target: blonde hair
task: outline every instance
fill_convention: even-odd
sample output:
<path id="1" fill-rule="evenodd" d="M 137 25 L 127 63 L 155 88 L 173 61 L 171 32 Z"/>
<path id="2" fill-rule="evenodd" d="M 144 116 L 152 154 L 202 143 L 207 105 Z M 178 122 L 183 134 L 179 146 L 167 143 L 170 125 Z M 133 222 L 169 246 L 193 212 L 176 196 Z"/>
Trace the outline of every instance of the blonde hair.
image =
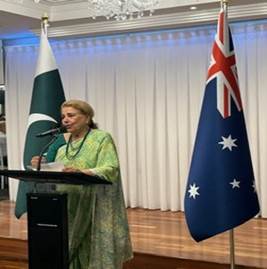
<path id="1" fill-rule="evenodd" d="M 94 117 L 95 113 L 94 114 L 94 110 L 87 102 L 80 100 L 73 99 L 71 100 L 70 100 L 63 102 L 61 106 L 61 110 L 65 107 L 71 107 L 79 111 L 83 114 L 89 117 L 90 117 L 89 127 L 95 129 L 97 128 L 97 124 L 94 122 L 92 118 Z"/>

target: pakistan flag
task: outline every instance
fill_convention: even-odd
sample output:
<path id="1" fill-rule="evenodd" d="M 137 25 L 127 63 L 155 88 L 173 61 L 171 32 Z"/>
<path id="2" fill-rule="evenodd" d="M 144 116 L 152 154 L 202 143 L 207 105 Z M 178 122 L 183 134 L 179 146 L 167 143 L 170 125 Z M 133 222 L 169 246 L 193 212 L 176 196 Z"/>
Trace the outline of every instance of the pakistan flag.
<path id="1" fill-rule="evenodd" d="M 41 34 L 39 54 L 34 82 L 27 130 L 23 160 L 24 168 L 25 170 L 30 163 L 32 157 L 40 154 L 44 147 L 48 144 L 51 139 L 52 138 L 48 136 L 37 139 L 36 134 L 43 132 L 56 127 L 60 124 L 61 115 L 60 112 L 60 106 L 65 100 L 64 92 L 60 76 L 53 53 L 48 41 L 45 29 L 43 29 Z M 33 189 L 34 184 L 26 182 L 20 181 L 16 201 L 15 214 L 17 218 L 27 211 L 26 206 L 26 193 L 31 192 Z"/>

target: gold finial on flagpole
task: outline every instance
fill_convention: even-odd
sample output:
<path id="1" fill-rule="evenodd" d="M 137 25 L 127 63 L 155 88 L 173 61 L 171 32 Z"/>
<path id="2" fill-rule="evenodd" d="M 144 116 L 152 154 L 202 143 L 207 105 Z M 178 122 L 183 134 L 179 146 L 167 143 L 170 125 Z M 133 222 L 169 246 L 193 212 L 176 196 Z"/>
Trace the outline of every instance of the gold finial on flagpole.
<path id="1" fill-rule="evenodd" d="M 41 24 L 45 34 L 47 35 L 47 27 L 49 26 L 48 19 L 49 19 L 47 13 L 44 13 L 44 14 L 41 19 L 42 20 Z"/>
<path id="2" fill-rule="evenodd" d="M 48 17 L 47 13 L 44 13 L 44 14 L 41 19 L 42 19 L 42 22 L 46 23 L 47 22 L 48 24 Z"/>
<path id="3" fill-rule="evenodd" d="M 221 4 L 229 4 L 229 0 L 220 0 Z"/>
<path id="4" fill-rule="evenodd" d="M 227 8 L 230 0 L 220 0 L 221 5 L 221 9 L 222 8 L 226 6 Z"/>

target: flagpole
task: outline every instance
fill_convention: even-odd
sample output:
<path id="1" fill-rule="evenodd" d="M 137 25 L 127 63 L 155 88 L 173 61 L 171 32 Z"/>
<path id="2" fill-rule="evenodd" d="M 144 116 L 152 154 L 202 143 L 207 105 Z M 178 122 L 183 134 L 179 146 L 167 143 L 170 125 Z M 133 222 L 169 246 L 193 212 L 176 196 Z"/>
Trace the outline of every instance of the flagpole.
<path id="1" fill-rule="evenodd" d="M 231 229 L 229 232 L 230 254 L 230 267 L 231 269 L 235 269 L 235 252 L 234 235 L 234 229 Z M 220 0 L 221 6 L 221 8 L 225 10 L 227 14 L 228 8 L 229 0 Z"/>
<path id="2" fill-rule="evenodd" d="M 234 235 L 234 229 L 230 229 L 232 230 L 229 230 L 229 235 L 230 251 L 230 267 L 231 269 L 235 269 L 235 252 Z M 229 0 L 220 0 L 221 6 L 226 12 L 226 15 L 228 12 L 228 8 Z"/>
<path id="3" fill-rule="evenodd" d="M 41 30 L 47 37 L 47 29 L 49 25 L 48 22 L 48 17 L 47 13 L 44 13 L 44 14 L 41 19 Z M 39 158 L 37 166 L 37 171 L 40 171 L 41 169 L 41 167 L 42 157 L 45 149 L 47 149 L 47 144 L 44 148 L 43 150 L 42 148 L 40 155 L 39 153 Z M 34 193 L 38 192 L 37 191 L 37 182 L 34 182 Z M 41 33 L 42 36 L 42 32 Z"/>

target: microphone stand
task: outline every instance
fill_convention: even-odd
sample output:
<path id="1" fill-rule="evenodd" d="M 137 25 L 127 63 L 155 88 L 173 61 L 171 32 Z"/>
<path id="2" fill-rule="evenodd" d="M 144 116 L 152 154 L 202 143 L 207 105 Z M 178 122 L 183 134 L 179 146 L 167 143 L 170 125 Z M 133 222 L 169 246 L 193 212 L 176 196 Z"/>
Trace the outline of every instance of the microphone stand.
<path id="1" fill-rule="evenodd" d="M 50 142 L 46 144 L 42 149 L 39 155 L 39 157 L 37 165 L 37 171 L 40 171 L 41 169 L 41 161 L 43 156 L 45 152 L 49 147 L 53 142 L 54 144 L 55 139 L 56 141 L 57 136 L 54 135 Z"/>
<path id="2" fill-rule="evenodd" d="M 44 154 L 51 144 L 55 142 L 54 141 L 58 138 L 57 137 L 55 134 L 49 143 L 46 144 L 42 149 L 39 155 L 39 157 L 36 170 L 39 171 L 41 170 L 41 161 Z M 39 183 L 35 182 L 34 183 L 34 189 L 33 187 L 34 192 L 37 192 L 37 184 Z"/>

